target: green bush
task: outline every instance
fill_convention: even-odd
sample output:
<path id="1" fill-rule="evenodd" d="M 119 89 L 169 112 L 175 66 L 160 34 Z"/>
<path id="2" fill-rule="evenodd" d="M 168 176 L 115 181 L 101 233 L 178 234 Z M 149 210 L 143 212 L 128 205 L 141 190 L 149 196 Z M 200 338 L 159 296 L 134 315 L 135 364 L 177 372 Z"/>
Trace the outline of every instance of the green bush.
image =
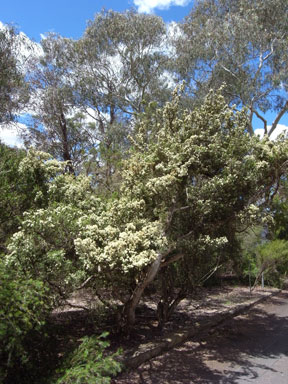
<path id="1" fill-rule="evenodd" d="M 28 362 L 29 356 L 26 350 L 25 345 L 27 338 L 32 331 L 39 331 L 43 325 L 50 307 L 49 305 L 47 291 L 42 282 L 29 279 L 26 280 L 17 278 L 14 273 L 8 270 L 3 263 L 0 262 L 0 368 L 0 381 L 6 377 L 8 370 L 15 366 L 24 365 Z"/>
<path id="2" fill-rule="evenodd" d="M 115 360 L 115 356 L 119 356 L 120 352 L 119 349 L 116 353 L 109 355 L 105 354 L 105 349 L 111 344 L 105 339 L 109 333 L 105 332 L 98 337 L 94 336 L 90 337 L 84 337 L 81 344 L 72 354 L 67 360 L 64 366 L 65 373 L 62 377 L 58 379 L 57 384 L 107 384 L 111 382 L 111 377 L 121 371 L 121 364 Z"/>
<path id="3" fill-rule="evenodd" d="M 264 273 L 265 284 L 272 286 L 276 286 L 281 287 L 283 281 L 286 277 L 288 272 L 288 241 L 284 240 L 276 239 L 255 246 L 253 250 L 244 252 L 242 261 L 243 265 L 243 273 L 245 277 L 250 276 L 254 280 L 253 284 L 254 286 L 260 281 L 262 273 Z"/>
<path id="4" fill-rule="evenodd" d="M 264 244 L 258 247 L 257 252 L 259 269 L 264 272 L 266 284 L 276 286 L 281 286 L 282 280 L 286 278 L 288 270 L 288 241 L 279 239 L 275 239 Z"/>

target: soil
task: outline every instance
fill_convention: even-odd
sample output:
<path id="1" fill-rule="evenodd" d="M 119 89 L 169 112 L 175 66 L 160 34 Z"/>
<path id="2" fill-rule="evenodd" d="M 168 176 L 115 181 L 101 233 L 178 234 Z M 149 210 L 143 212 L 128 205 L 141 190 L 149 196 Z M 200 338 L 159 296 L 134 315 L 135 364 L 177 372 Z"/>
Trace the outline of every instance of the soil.
<path id="1" fill-rule="evenodd" d="M 116 320 L 111 314 L 99 320 L 99 315 L 94 317 L 90 314 L 82 310 L 77 310 L 72 308 L 64 310 L 59 309 L 58 313 L 54 313 L 54 321 L 66 322 L 68 319 L 69 329 L 74 328 L 74 335 L 81 337 L 81 331 L 86 333 L 101 333 L 104 329 L 110 332 L 111 350 L 115 351 L 121 346 L 126 357 L 132 356 L 135 351 L 144 350 L 160 342 L 163 338 L 167 337 L 172 333 L 185 328 L 193 327 L 196 323 L 200 323 L 229 308 L 232 308 L 240 304 L 249 302 L 266 295 L 276 289 L 264 289 L 258 288 L 251 292 L 247 286 L 234 286 L 228 285 L 218 287 L 200 288 L 181 302 L 170 319 L 160 331 L 156 315 L 157 302 L 160 299 L 154 295 L 146 296 L 139 306 L 136 313 L 137 321 L 133 329 L 129 335 L 121 333 L 116 329 Z M 89 301 L 89 295 L 85 295 L 81 295 L 73 299 L 73 305 L 84 306 L 92 305 Z"/>
<path id="2" fill-rule="evenodd" d="M 136 323 L 129 335 L 119 332 L 116 326 L 116 320 L 113 314 L 106 313 L 99 316 L 99 311 L 79 309 L 76 307 L 91 308 L 91 297 L 85 292 L 79 294 L 70 301 L 75 307 L 62 307 L 53 312 L 50 323 L 61 328 L 65 328 L 68 333 L 72 330 L 75 337 L 79 339 L 85 335 L 106 331 L 110 331 L 110 339 L 113 349 L 121 346 L 126 351 L 136 349 L 140 344 L 159 341 L 171 333 L 185 327 L 192 326 L 226 309 L 234 306 L 262 296 L 274 290 L 273 288 L 264 290 L 257 288 L 251 293 L 248 287 L 242 286 L 221 286 L 223 287 L 202 288 L 198 289 L 194 294 L 182 300 L 169 320 L 161 330 L 158 327 L 158 322 L 156 314 L 157 304 L 159 298 L 154 295 L 147 296 L 141 302 L 136 311 Z"/>
<path id="3" fill-rule="evenodd" d="M 189 340 L 164 354 L 158 356 L 144 363 L 137 368 L 130 372 L 123 373 L 113 380 L 113 384 L 201 384 L 245 383 L 249 382 L 265 384 L 278 383 L 287 384 L 288 366 L 288 352 L 287 348 L 288 336 L 288 290 L 283 291 L 255 306 L 248 311 L 244 312 L 233 318 L 228 319 L 220 325 L 211 329 L 205 334 L 199 333 Z"/>
<path id="4" fill-rule="evenodd" d="M 136 312 L 137 322 L 129 336 L 118 331 L 114 314 L 105 312 L 99 313 L 99 309 L 91 308 L 93 301 L 90 294 L 84 291 L 71 299 L 71 303 L 75 307 L 65 307 L 59 308 L 53 312 L 47 325 L 46 338 L 35 341 L 37 345 L 30 345 L 31 350 L 38 351 L 32 357 L 37 367 L 35 371 L 30 371 L 26 380 L 27 372 L 20 372 L 21 383 L 46 383 L 45 379 L 50 377 L 62 363 L 64 358 L 79 344 L 84 336 L 101 333 L 105 330 L 109 332 L 110 350 L 114 351 L 121 347 L 126 357 L 131 355 L 144 345 L 145 349 L 151 343 L 155 344 L 173 332 L 186 327 L 192 326 L 226 309 L 266 295 L 274 289 L 263 290 L 257 289 L 251 293 L 247 287 L 237 286 L 221 286 L 223 287 L 202 288 L 181 302 L 171 318 L 165 325 L 162 330 L 159 329 L 156 315 L 157 297 L 152 295 L 147 297 L 140 304 Z M 126 372 L 112 382 L 116 383 L 128 383 L 125 378 Z"/>

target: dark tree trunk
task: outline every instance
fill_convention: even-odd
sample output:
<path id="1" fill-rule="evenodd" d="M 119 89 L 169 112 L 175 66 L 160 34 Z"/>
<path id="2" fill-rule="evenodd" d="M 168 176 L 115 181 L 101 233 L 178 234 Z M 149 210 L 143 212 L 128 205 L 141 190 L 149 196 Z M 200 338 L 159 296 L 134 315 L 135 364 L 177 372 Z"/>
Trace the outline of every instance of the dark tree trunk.
<path id="1" fill-rule="evenodd" d="M 60 123 L 62 135 L 62 141 L 63 139 L 62 146 L 63 150 L 62 152 L 63 160 L 68 162 L 67 168 L 68 172 L 72 174 L 75 174 L 75 172 L 74 168 L 72 164 L 72 160 L 71 155 L 69 149 L 69 142 L 68 135 L 67 124 L 66 119 L 63 112 L 61 112 L 60 119 Z"/>

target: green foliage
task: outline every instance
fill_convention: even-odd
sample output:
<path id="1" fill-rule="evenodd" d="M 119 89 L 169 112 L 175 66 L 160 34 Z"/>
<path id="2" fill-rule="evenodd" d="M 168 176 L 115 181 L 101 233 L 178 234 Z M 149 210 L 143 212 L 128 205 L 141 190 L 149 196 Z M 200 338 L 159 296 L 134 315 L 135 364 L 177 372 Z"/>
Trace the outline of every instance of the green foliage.
<path id="1" fill-rule="evenodd" d="M 50 309 L 50 302 L 48 296 L 48 290 L 41 281 L 29 279 L 18 278 L 16 274 L 10 271 L 1 260 L 0 265 L 0 358 L 1 364 L 0 375 L 0 379 L 4 379 L 9 369 L 25 364 L 29 361 L 29 356 L 25 347 L 25 343 L 32 331 L 39 331 L 43 325 L 46 317 Z"/>
<path id="2" fill-rule="evenodd" d="M 110 355 L 105 353 L 105 349 L 109 346 L 109 342 L 105 339 L 109 334 L 105 332 L 98 337 L 94 336 L 82 338 L 80 345 L 67 360 L 65 364 L 65 373 L 62 377 L 58 379 L 57 384 L 101 384 L 109 384 L 111 381 L 111 376 L 115 375 L 121 371 L 121 364 L 114 358 L 117 358 L 121 352 L 120 350 Z"/>
<path id="3" fill-rule="evenodd" d="M 23 71 L 19 62 L 19 46 L 20 36 L 16 33 L 15 29 L 9 26 L 6 26 L 0 30 L 0 122 L 9 122 L 14 119 L 15 115 L 21 108 L 29 98 L 29 94 L 27 91 L 27 84 L 25 84 Z"/>
<path id="4" fill-rule="evenodd" d="M 256 250 L 257 258 L 258 268 L 265 273 L 265 279 L 267 283 L 272 285 L 277 283 L 277 285 L 281 284 L 281 280 L 287 276 L 288 270 L 288 241 L 279 239 L 275 239 L 266 243 L 262 245 Z"/>
<path id="5" fill-rule="evenodd" d="M 265 284 L 277 286 L 281 286 L 281 285 L 287 274 L 288 270 L 288 244 L 287 240 L 275 238 L 271 240 L 268 238 L 272 236 L 267 227 L 259 226 L 251 228 L 242 235 L 240 240 L 242 249 L 242 255 L 239 260 L 240 273 L 247 279 L 250 275 L 251 282 L 254 286 L 258 283 L 262 273 L 264 273 L 265 279 Z"/>
<path id="6" fill-rule="evenodd" d="M 180 27 L 182 31 L 175 39 L 177 48 L 176 71 L 188 81 L 190 89 L 196 103 L 201 102 L 210 89 L 217 89 L 226 82 L 225 97 L 227 102 L 247 107 L 250 121 L 249 126 L 249 131 L 253 136 L 252 118 L 260 117 L 264 130 L 270 135 L 276 127 L 284 113 L 287 113 L 288 106 L 287 99 L 287 85 L 285 80 L 287 76 L 287 52 L 286 48 L 288 35 L 287 23 L 288 7 L 286 0 L 264 0 L 260 1 L 240 0 L 236 1 L 232 0 L 200 0 L 195 5 Z M 264 113 L 268 110 L 275 112 L 275 119 L 271 127 L 268 128 Z"/>
<path id="7" fill-rule="evenodd" d="M 262 226 L 254 227 L 244 233 L 241 237 L 241 243 L 243 251 L 243 255 L 241 259 L 242 266 L 240 268 L 245 276 L 249 276 L 255 280 L 255 285 L 258 281 L 263 271 L 266 283 L 279 286 L 281 285 L 287 274 L 288 270 L 288 253 L 287 230 L 288 226 L 287 195 L 287 183 L 285 175 L 277 184 L 273 191 L 273 195 L 277 192 L 271 204 L 270 209 L 274 220 L 269 221 L 265 227 Z"/>
<path id="8" fill-rule="evenodd" d="M 288 242 L 284 240 L 277 239 L 266 242 L 255 247 L 252 252 L 245 252 L 243 257 L 244 275 L 249 276 L 254 280 L 254 286 L 258 283 L 262 273 L 264 273 L 265 283 L 272 286 L 281 286 L 287 275 L 288 269 Z"/>
<path id="9" fill-rule="evenodd" d="M 27 196 L 25 192 L 25 187 L 19 178 L 19 174 L 18 170 L 19 164 L 25 155 L 25 152 L 10 148 L 0 143 L 0 156 L 1 160 L 0 165 L 0 251 L 4 251 L 6 241 L 12 233 L 17 230 L 22 212 L 27 208 Z"/>
<path id="10" fill-rule="evenodd" d="M 280 189 L 273 202 L 272 208 L 274 213 L 274 224 L 272 229 L 274 237 L 282 239 L 288 240 L 288 198 L 287 200 L 288 194 L 288 185 L 287 180 L 283 180 L 280 185 Z"/>
<path id="11" fill-rule="evenodd" d="M 32 209 L 24 213 L 18 232 L 14 233 L 8 246 L 9 252 L 5 259 L 10 268 L 15 268 L 24 275 L 48 283 L 54 299 L 66 298 L 85 277 L 83 266 L 75 252 L 74 240 L 77 236 L 85 221 L 85 214 L 98 209 L 99 201 L 93 194 L 90 184 L 90 179 L 84 176 L 77 177 L 67 174 L 62 174 L 66 164 L 51 159 L 49 155 L 41 152 L 31 152 L 23 160 L 20 165 L 21 172 L 27 175 L 38 173 L 43 179 L 45 196 L 40 189 L 34 198 L 41 201 L 45 200 L 44 208 Z"/>
<path id="12" fill-rule="evenodd" d="M 49 184 L 56 175 L 64 171 L 65 163 L 60 164 L 51 159 L 50 155 L 35 151 L 25 152 L 27 151 L 7 147 L 6 145 L 0 143 L 0 156 L 1 160 L 0 167 L 0 250 L 6 251 L 6 245 L 11 235 L 18 230 L 24 213 L 31 209 L 44 208 L 47 203 L 47 192 Z"/>

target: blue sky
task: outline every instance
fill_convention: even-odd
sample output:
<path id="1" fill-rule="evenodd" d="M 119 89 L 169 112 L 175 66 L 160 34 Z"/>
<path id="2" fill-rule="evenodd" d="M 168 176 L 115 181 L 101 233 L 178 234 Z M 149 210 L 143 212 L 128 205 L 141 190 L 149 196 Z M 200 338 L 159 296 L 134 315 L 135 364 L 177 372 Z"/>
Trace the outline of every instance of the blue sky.
<path id="1" fill-rule="evenodd" d="M 37 0 L 2 0 L 0 6 L 0 20 L 4 23 L 13 23 L 30 38 L 38 42 L 41 38 L 40 35 L 49 32 L 56 32 L 66 37 L 79 38 L 85 29 L 87 20 L 92 19 L 97 12 L 101 11 L 102 8 L 120 11 L 133 7 L 141 11 L 150 11 L 160 16 L 166 21 L 180 21 L 188 14 L 193 4 L 193 1 L 185 0 L 119 0 L 52 0 L 45 1 Z M 184 6 L 176 4 L 183 4 Z M 160 9 L 165 7 L 167 9 Z"/>

